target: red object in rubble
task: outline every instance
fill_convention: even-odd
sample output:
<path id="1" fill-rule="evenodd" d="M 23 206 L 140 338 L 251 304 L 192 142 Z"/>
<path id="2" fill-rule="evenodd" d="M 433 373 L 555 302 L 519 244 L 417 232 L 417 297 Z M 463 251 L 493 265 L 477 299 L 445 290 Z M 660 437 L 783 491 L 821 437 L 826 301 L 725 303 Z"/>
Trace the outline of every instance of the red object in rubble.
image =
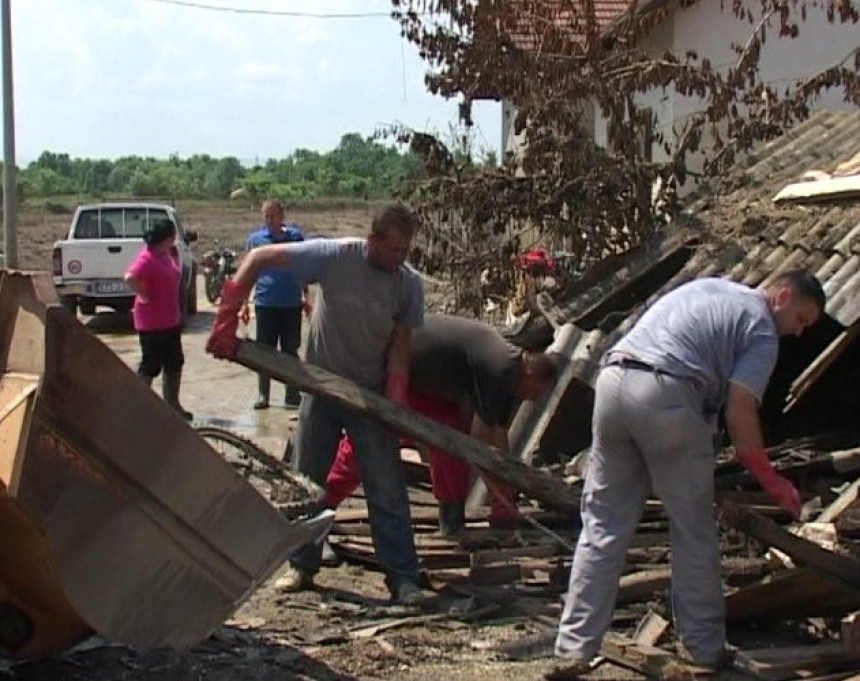
<path id="1" fill-rule="evenodd" d="M 525 253 L 516 256 L 514 263 L 516 268 L 531 274 L 547 274 L 555 272 L 556 268 L 556 264 L 553 258 L 543 249 L 534 249 Z"/>

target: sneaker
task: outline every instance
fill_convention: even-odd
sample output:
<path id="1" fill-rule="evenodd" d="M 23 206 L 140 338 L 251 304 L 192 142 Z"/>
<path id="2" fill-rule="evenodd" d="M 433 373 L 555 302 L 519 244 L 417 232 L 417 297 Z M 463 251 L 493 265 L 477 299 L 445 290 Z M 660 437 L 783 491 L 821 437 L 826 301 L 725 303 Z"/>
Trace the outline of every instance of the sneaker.
<path id="1" fill-rule="evenodd" d="M 286 408 L 299 408 L 301 401 L 301 394 L 299 390 L 293 387 L 288 387 L 286 391 L 285 399 L 284 403 Z"/>
<path id="2" fill-rule="evenodd" d="M 396 604 L 410 606 L 420 605 L 424 601 L 424 596 L 418 585 L 411 581 L 405 580 L 392 589 L 392 601 Z"/>
<path id="3" fill-rule="evenodd" d="M 262 396 L 261 395 L 253 405 L 253 410 L 259 410 L 268 409 L 269 405 L 268 399 Z"/>
<path id="4" fill-rule="evenodd" d="M 313 589 L 313 575 L 290 564 L 288 564 L 280 578 L 275 583 L 275 588 L 283 592 L 292 593 L 306 591 Z"/>

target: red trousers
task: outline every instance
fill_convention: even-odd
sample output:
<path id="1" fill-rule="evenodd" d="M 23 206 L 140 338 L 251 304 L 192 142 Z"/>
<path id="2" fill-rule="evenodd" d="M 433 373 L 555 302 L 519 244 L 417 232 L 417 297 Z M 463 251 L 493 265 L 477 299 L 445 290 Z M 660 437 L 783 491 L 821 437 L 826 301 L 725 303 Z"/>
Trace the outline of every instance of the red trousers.
<path id="1" fill-rule="evenodd" d="M 428 451 L 431 479 L 435 498 L 444 503 L 465 503 L 471 486 L 471 469 L 468 463 L 432 446 Z M 349 439 L 345 435 L 340 440 L 337 453 L 326 482 L 326 504 L 334 509 L 353 493 L 361 481 L 359 471 Z M 408 405 L 411 409 L 435 421 L 464 433 L 469 433 L 470 425 L 458 404 L 440 399 L 423 396 L 410 392 Z M 491 492 L 491 520 L 498 523 L 512 520 L 517 516 L 513 501 L 513 490 L 485 476 L 485 481 Z"/>

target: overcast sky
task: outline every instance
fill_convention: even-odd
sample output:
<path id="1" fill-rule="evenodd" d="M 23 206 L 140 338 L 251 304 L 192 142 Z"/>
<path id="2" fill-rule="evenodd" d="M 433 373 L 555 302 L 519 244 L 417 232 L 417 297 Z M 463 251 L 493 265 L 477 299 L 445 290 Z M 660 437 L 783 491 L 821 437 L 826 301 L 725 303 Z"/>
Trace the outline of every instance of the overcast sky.
<path id="1" fill-rule="evenodd" d="M 236 156 L 244 163 L 287 155 L 298 148 L 331 150 L 345 132 L 373 133 L 380 125 L 399 121 L 422 131 L 445 131 L 456 118 L 457 104 L 430 95 L 422 84 L 425 67 L 414 47 L 401 40 L 398 25 L 387 16 L 343 19 L 244 14 L 183 6 L 160 0 L 11 0 L 15 89 L 16 152 L 19 165 L 25 165 L 45 150 L 92 158 L 144 155 L 164 158 L 175 153 L 183 157 L 198 153 Z M 188 4 L 279 12 L 388 14 L 390 0 L 188 0 Z M 483 148 L 499 150 L 500 106 L 492 102 L 476 106 L 477 143 Z"/>

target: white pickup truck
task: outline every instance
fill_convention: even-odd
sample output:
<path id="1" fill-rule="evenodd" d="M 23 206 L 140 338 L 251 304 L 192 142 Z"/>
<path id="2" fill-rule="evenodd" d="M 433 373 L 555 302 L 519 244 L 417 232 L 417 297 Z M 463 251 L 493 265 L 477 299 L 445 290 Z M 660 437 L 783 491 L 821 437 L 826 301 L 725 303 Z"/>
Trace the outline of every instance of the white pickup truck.
<path id="1" fill-rule="evenodd" d="M 163 203 L 104 203 L 80 206 L 75 213 L 66 239 L 54 243 L 52 258 L 53 280 L 62 304 L 73 313 L 79 308 L 83 314 L 94 314 L 97 306 L 108 306 L 119 312 L 131 310 L 134 296 L 124 282 L 124 274 L 138 252 L 144 247 L 143 234 L 147 225 L 157 220 L 170 219 L 177 227 L 176 243 L 182 266 L 182 280 L 180 292 L 180 303 L 183 319 L 197 311 L 197 265 L 189 245 L 198 239 L 196 232 L 184 230 L 174 206 Z"/>

